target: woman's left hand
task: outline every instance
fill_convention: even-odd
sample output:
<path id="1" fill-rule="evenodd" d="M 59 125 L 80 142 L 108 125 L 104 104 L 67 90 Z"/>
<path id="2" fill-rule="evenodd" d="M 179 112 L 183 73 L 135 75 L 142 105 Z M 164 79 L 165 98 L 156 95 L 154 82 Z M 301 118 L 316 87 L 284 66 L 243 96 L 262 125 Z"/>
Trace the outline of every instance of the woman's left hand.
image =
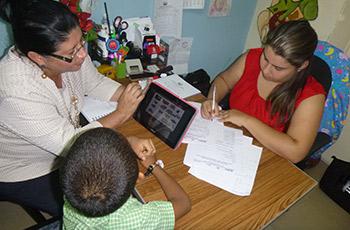
<path id="1" fill-rule="evenodd" d="M 131 137 L 127 137 L 127 139 L 132 148 L 137 155 L 141 160 L 143 160 L 147 157 L 145 156 L 151 156 L 155 154 L 156 150 L 154 145 L 151 139 L 144 139 L 133 136 L 129 136 Z"/>
<path id="2" fill-rule="evenodd" d="M 230 122 L 240 127 L 244 126 L 244 125 L 249 117 L 249 115 L 235 109 L 230 109 L 232 110 L 224 110 L 219 112 L 218 120 L 222 122 Z"/>

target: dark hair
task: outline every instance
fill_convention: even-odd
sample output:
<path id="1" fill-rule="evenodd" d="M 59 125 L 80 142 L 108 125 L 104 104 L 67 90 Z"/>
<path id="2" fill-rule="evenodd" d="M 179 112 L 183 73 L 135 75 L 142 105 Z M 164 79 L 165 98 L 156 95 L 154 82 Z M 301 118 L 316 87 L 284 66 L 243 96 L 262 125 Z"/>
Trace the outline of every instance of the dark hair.
<path id="1" fill-rule="evenodd" d="M 103 216 L 113 212 L 123 205 L 130 196 L 136 182 L 138 175 L 138 166 L 136 156 L 126 139 L 120 134 L 108 128 L 95 128 L 85 132 L 78 137 L 69 150 L 66 158 L 60 170 L 60 181 L 65 197 L 70 204 L 79 211 L 86 216 L 93 217 Z"/>
<path id="2" fill-rule="evenodd" d="M 278 55 L 284 58 L 292 65 L 298 68 L 307 60 L 310 61 L 316 48 L 318 40 L 317 35 L 313 28 L 310 25 L 308 21 L 290 21 L 280 25 L 269 31 L 263 44 L 272 48 L 273 51 Z M 291 78 L 290 80 L 275 87 L 267 99 L 267 102 L 271 103 L 270 112 L 271 117 L 279 113 L 279 123 L 285 123 L 288 125 L 294 111 L 295 103 L 298 95 L 305 85 L 308 73 L 308 67 L 297 73 L 296 76 Z"/>
<path id="3" fill-rule="evenodd" d="M 70 32 L 75 28 L 79 27 L 79 23 L 78 19 L 68 8 L 68 7 L 58 2 L 51 0 L 0 0 L 0 17 L 11 24 L 15 45 L 18 50 L 26 56 L 29 51 L 33 51 L 43 55 L 48 55 L 57 51 L 57 46 L 66 40 Z"/>

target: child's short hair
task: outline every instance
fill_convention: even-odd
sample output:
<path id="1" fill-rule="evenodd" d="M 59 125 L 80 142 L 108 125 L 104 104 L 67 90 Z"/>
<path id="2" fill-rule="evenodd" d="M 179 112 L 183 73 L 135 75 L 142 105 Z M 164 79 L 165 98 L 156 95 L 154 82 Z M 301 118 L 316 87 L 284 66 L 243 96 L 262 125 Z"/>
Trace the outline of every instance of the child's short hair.
<path id="1" fill-rule="evenodd" d="M 130 196 L 136 182 L 138 175 L 138 167 L 136 155 L 129 144 L 125 137 L 111 129 L 105 128 L 96 128 L 87 131 L 80 135 L 70 148 L 66 157 L 60 170 L 60 175 L 61 185 L 66 199 L 71 205 L 85 215 L 92 217 L 103 216 L 113 212 L 123 205 Z"/>

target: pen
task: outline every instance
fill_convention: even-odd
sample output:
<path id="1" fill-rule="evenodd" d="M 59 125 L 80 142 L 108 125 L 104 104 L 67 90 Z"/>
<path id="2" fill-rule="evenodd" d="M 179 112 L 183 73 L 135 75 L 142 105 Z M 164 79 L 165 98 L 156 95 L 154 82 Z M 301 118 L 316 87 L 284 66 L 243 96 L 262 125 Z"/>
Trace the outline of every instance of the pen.
<path id="1" fill-rule="evenodd" d="M 213 112 L 215 108 L 215 104 L 216 90 L 216 85 L 214 85 L 213 88 L 212 103 L 212 110 Z"/>

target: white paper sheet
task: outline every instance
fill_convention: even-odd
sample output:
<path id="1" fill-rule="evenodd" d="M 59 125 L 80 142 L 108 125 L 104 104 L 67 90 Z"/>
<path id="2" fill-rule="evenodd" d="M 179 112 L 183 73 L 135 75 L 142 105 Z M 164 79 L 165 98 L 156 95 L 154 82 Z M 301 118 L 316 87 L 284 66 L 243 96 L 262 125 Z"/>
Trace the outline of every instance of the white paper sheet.
<path id="1" fill-rule="evenodd" d="M 191 167 L 197 155 L 201 152 L 205 155 L 212 153 L 216 156 L 216 153 L 220 154 L 224 154 L 228 151 L 230 152 L 235 151 L 236 148 L 244 148 L 247 146 L 251 146 L 252 138 L 245 136 L 239 131 L 235 129 L 212 123 L 206 131 L 202 136 L 207 136 L 207 138 L 201 137 L 201 139 L 196 139 L 192 140 L 187 137 L 185 137 L 188 144 L 187 150 L 184 159 L 184 164 Z M 192 135 L 193 130 L 192 128 L 193 122 L 191 126 L 186 135 Z M 204 146 L 204 151 L 202 151 L 202 146 Z"/>
<path id="2" fill-rule="evenodd" d="M 184 143 L 194 143 L 217 144 L 226 145 L 230 146 L 238 144 L 252 144 L 252 138 L 243 135 L 242 129 L 238 129 L 227 127 L 225 127 L 223 123 L 215 119 L 209 120 L 202 118 L 200 112 L 201 104 L 196 102 L 191 102 L 191 104 L 199 111 L 196 115 L 187 133 L 183 140 Z"/>
<path id="3" fill-rule="evenodd" d="M 136 17 L 132 18 L 129 18 L 125 19 L 126 23 L 127 21 L 129 25 L 128 27 L 125 31 L 127 34 L 127 39 L 130 41 L 135 41 L 137 32 L 136 34 L 137 27 L 146 27 L 153 28 L 153 24 L 151 18 L 149 17 Z"/>
<path id="4" fill-rule="evenodd" d="M 169 46 L 169 51 L 168 56 L 167 65 L 172 65 L 174 69 L 173 72 L 179 74 L 183 74 L 188 73 L 188 64 L 190 56 L 192 44 L 193 42 L 193 38 L 188 37 L 184 37 L 182 38 L 176 38 L 170 39 Z"/>
<path id="5" fill-rule="evenodd" d="M 176 74 L 172 74 L 174 75 L 171 75 L 154 80 L 154 82 L 156 82 L 160 84 L 178 96 L 182 98 L 185 98 L 190 96 L 195 95 L 200 93 L 200 91 L 187 82 L 178 75 Z"/>
<path id="6" fill-rule="evenodd" d="M 226 148 L 222 149 L 213 146 L 202 144 L 190 144 L 186 153 L 186 157 L 188 152 L 193 156 L 194 155 L 192 163 L 189 172 L 196 177 L 234 194 L 242 196 L 246 196 L 250 195 L 253 187 L 255 178 L 261 155 L 262 149 L 259 147 L 251 145 L 247 145 L 233 148 L 230 150 Z"/>
<path id="7" fill-rule="evenodd" d="M 115 110 L 117 106 L 117 102 L 109 101 L 102 101 L 85 95 L 84 100 L 84 104 L 82 109 L 81 112 L 88 121 L 91 122 L 99 119 L 111 113 Z"/>
<path id="8" fill-rule="evenodd" d="M 190 127 L 187 132 L 183 140 L 183 143 L 208 143 L 212 138 L 213 140 L 212 135 L 216 136 L 216 130 L 217 130 L 216 126 L 223 126 L 223 123 L 216 121 L 218 120 L 213 120 L 213 121 L 202 118 L 200 113 L 201 105 L 200 103 L 194 102 L 190 102 L 197 110 L 198 112 L 192 122 Z"/>
<path id="9" fill-rule="evenodd" d="M 183 6 L 183 0 L 154 0 L 154 27 L 156 31 L 160 36 L 160 37 L 165 36 L 171 36 L 180 38 L 182 35 L 182 28 Z"/>
<path id="10" fill-rule="evenodd" d="M 184 0 L 183 7 L 185 9 L 203 9 L 205 5 L 205 0 Z"/>
<path id="11" fill-rule="evenodd" d="M 243 135 L 241 130 L 223 126 L 223 124 L 215 120 L 211 121 L 202 118 L 199 112 L 197 113 L 183 141 L 188 144 L 184 160 L 184 164 L 190 167 L 189 173 L 205 181 L 232 193 L 242 196 L 247 196 L 251 193 L 260 159 L 262 148 L 252 145 L 252 138 Z M 201 105 L 192 101 L 191 104 L 199 110 Z"/>

